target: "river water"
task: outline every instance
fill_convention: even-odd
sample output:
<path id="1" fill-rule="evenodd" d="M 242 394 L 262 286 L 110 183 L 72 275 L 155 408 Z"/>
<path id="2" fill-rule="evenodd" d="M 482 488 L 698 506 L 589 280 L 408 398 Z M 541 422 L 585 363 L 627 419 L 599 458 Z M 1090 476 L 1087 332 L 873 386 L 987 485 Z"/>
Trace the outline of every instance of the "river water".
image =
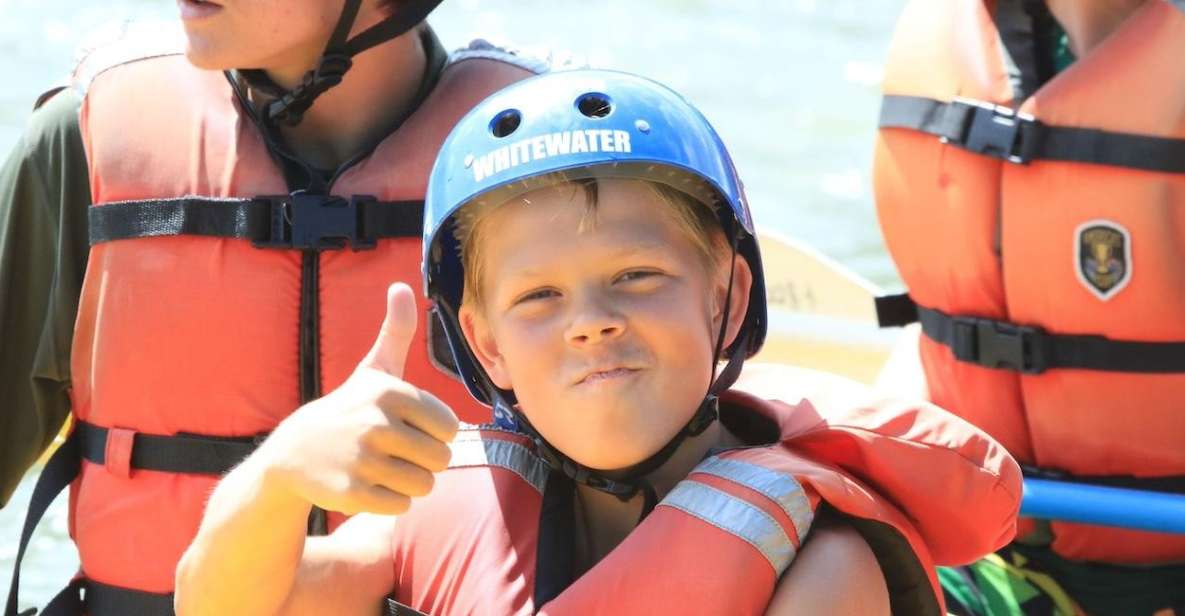
<path id="1" fill-rule="evenodd" d="M 801 238 L 875 282 L 892 285 L 897 279 L 877 231 L 868 172 L 877 111 L 881 61 L 901 0 L 600 0 L 447 0 L 431 21 L 448 46 L 459 46 L 476 36 L 529 49 L 565 50 L 595 66 L 637 72 L 659 80 L 687 96 L 712 121 L 728 145 L 743 177 L 758 226 Z M 173 3 L 142 0 L 108 0 L 98 3 L 75 0 L 0 0 L 0 77 L 0 152 L 7 153 L 16 144 L 36 95 L 68 76 L 78 42 L 90 33 L 128 19 L 175 19 Z M 66 533 L 65 498 L 60 498 L 36 534 L 23 572 L 22 605 L 43 604 L 70 577 L 78 562 Z M 7 581 L 26 505 L 32 491 L 32 473 L 0 514 L 0 578 Z"/>

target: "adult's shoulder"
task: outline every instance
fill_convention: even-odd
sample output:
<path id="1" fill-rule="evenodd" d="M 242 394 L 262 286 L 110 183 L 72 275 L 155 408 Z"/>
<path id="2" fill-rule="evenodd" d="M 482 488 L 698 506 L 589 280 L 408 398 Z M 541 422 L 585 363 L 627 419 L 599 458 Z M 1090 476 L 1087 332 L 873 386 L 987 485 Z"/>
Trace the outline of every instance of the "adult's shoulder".
<path id="1" fill-rule="evenodd" d="M 34 109 L 27 122 L 20 145 L 26 157 L 59 150 L 64 147 L 82 146 L 79 134 L 79 112 L 81 104 L 81 97 L 78 92 L 64 85 L 49 89 L 39 96 L 34 105 Z"/>
<path id="2" fill-rule="evenodd" d="M 536 74 L 557 70 L 584 68 L 589 65 L 581 58 L 566 51 L 543 47 L 520 47 L 504 42 L 480 38 L 472 40 L 469 44 L 450 53 L 448 59 L 449 65 L 472 59 L 494 60 L 513 65 Z"/>

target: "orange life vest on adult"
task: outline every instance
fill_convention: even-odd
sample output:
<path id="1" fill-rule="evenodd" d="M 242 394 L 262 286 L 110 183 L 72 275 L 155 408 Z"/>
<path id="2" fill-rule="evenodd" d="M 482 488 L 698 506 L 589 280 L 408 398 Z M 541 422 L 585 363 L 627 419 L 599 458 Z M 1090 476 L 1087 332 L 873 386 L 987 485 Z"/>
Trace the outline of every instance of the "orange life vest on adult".
<path id="1" fill-rule="evenodd" d="M 1185 5 L 1176 0 L 1150 0 L 1089 54 L 1043 84 L 1032 71 L 1040 42 L 1004 12 L 1022 3 L 984 0 L 911 0 L 902 15 L 887 58 L 883 87 L 885 95 L 875 156 L 875 190 L 883 237 L 915 304 L 917 313 L 888 321 L 921 320 L 923 333 L 920 354 L 932 400 L 987 430 L 1034 471 L 1147 489 L 1185 490 Z M 1054 523 L 1052 548 L 1065 558 L 1141 564 L 1185 560 L 1185 537 Z M 890 301 L 883 306 L 909 313 L 915 306 Z"/>
<path id="2" fill-rule="evenodd" d="M 1020 470 L 1001 446 L 962 420 L 926 404 L 887 403 L 863 396 L 845 379 L 779 367 L 751 369 L 722 400 L 722 422 L 735 418 L 769 422 L 772 445 L 723 451 L 701 462 L 618 547 L 578 579 L 571 580 L 572 484 L 535 455 L 531 441 L 513 432 L 463 430 L 453 444 L 452 468 L 438 476 L 433 492 L 400 518 L 394 529 L 395 590 L 390 600 L 428 614 L 763 614 L 780 579 L 807 535 L 815 512 L 824 503 L 843 514 L 867 539 L 884 571 L 894 614 L 941 614 L 943 604 L 933 565 L 968 562 L 1005 544 L 1012 537 L 1021 488 Z"/>
<path id="3" fill-rule="evenodd" d="M 365 353 L 383 319 L 385 290 L 393 280 L 420 285 L 422 202 L 428 174 L 440 144 L 457 119 L 487 95 L 544 67 L 482 43 L 454 54 L 420 107 L 367 155 L 329 181 L 329 196 L 291 193 L 259 127 L 223 73 L 196 69 L 179 53 L 121 58 L 120 49 L 102 49 L 83 62 L 75 78 L 85 90 L 80 125 L 87 153 L 94 206 L 90 209 L 91 247 L 72 349 L 72 400 L 76 429 L 59 457 L 81 457 L 81 470 L 70 494 L 70 532 L 79 549 L 88 613 L 171 613 L 174 566 L 196 531 L 208 496 L 221 474 L 248 454 L 257 440 L 303 403 L 341 385 Z M 487 421 L 489 411 L 474 402 L 461 384 L 432 365 L 423 323 L 410 347 L 405 379 L 436 394 L 467 421 Z M 60 477 L 67 462 L 50 463 Z"/>

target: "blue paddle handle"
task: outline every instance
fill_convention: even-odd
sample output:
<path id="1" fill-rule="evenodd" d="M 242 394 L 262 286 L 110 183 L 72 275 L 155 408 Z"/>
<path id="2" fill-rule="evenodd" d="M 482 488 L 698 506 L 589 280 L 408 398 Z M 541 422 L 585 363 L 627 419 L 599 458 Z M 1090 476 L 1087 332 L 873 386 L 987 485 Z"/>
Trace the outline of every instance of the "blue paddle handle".
<path id="1" fill-rule="evenodd" d="M 1062 482 L 1044 479 L 1026 478 L 1024 482 L 1024 493 L 1020 515 L 1027 517 L 1093 524 L 1159 532 L 1185 534 L 1185 495 L 1172 494 Z"/>

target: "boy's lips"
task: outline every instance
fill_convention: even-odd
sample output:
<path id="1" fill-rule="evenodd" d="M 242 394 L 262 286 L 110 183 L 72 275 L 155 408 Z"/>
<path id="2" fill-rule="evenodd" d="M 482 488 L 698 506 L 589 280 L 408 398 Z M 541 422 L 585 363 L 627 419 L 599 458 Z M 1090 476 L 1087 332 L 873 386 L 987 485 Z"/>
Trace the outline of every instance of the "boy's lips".
<path id="1" fill-rule="evenodd" d="M 576 386 L 592 384 L 615 379 L 623 378 L 638 372 L 640 368 L 624 366 L 613 366 L 611 367 L 600 367 L 584 372 L 574 384 Z"/>

